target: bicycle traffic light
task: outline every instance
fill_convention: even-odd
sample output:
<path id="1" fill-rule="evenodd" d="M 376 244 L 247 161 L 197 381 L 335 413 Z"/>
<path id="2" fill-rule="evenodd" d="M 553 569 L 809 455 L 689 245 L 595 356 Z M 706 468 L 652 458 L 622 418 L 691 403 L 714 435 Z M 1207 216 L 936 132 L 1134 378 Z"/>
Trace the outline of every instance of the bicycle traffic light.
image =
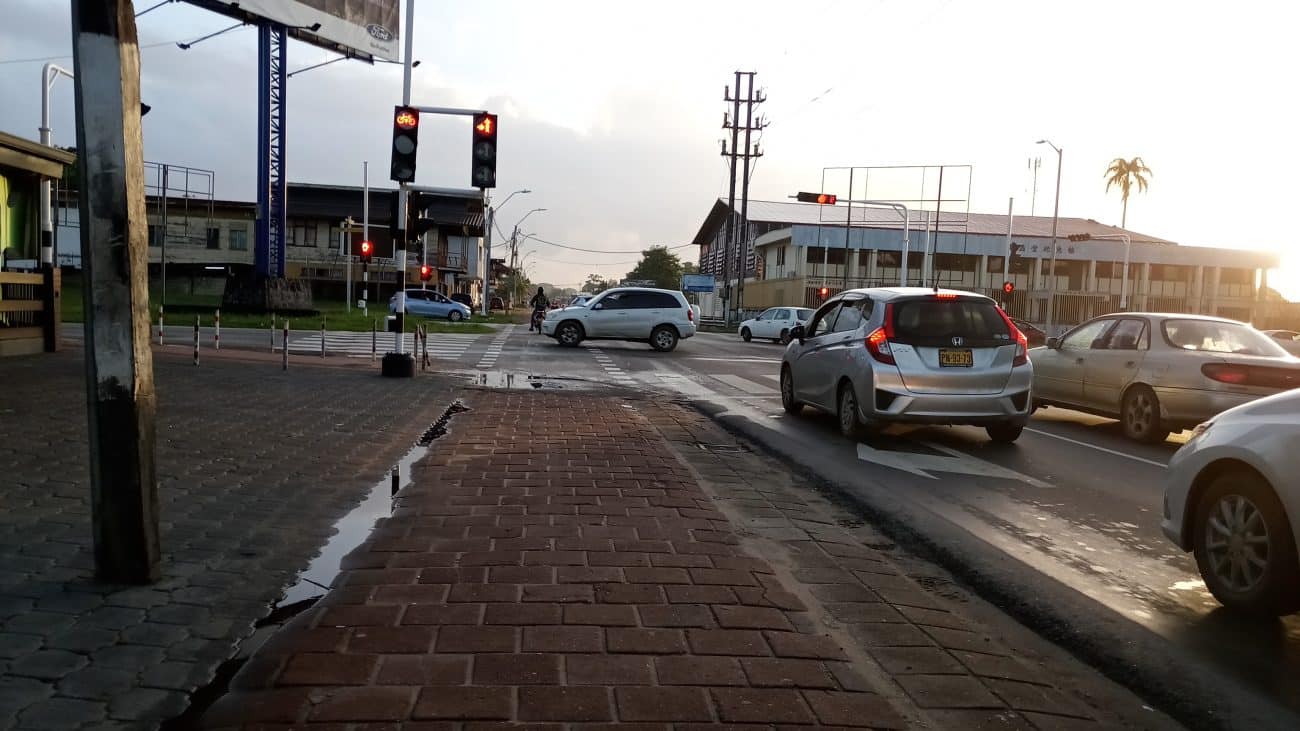
<path id="1" fill-rule="evenodd" d="M 364 240 L 360 242 L 360 260 L 362 264 L 370 264 L 373 254 L 374 248 L 373 242 L 368 240 Z"/>
<path id="2" fill-rule="evenodd" d="M 415 181 L 416 157 L 418 143 L 419 111 L 416 107 L 402 106 L 394 107 L 392 147 L 390 178 L 398 183 L 410 183 Z"/>
<path id="3" fill-rule="evenodd" d="M 837 202 L 837 195 L 833 194 L 806 192 L 798 192 L 795 198 L 800 202 L 805 202 L 816 203 L 820 205 L 835 205 Z"/>
<path id="4" fill-rule="evenodd" d="M 1009 280 L 1003 282 L 1002 291 L 1006 294 L 1012 294 L 1015 290 L 1015 286 L 1013 282 Z"/>
<path id="5" fill-rule="evenodd" d="M 485 112 L 473 115 L 471 180 L 473 186 L 481 189 L 496 188 L 496 175 L 498 115 Z"/>
<path id="6" fill-rule="evenodd" d="M 432 276 L 432 267 L 428 264 L 421 264 L 419 272 L 419 279 L 423 282 L 427 282 L 431 280 Z"/>

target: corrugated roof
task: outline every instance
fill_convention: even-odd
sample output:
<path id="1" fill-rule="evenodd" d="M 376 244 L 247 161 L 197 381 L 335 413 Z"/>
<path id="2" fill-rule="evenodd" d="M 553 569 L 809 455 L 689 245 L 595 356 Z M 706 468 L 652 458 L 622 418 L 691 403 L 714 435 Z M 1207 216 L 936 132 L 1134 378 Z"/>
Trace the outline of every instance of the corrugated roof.
<path id="1" fill-rule="evenodd" d="M 847 205 L 825 206 L 798 202 L 749 200 L 747 214 L 752 223 L 771 223 L 793 225 L 818 225 L 843 226 L 850 209 Z M 1007 215 L 1001 214 L 967 213 L 944 211 L 940 220 L 940 230 L 944 232 L 999 235 L 1007 233 Z M 1061 217 L 1058 226 L 1058 238 L 1063 239 L 1072 234 L 1128 234 L 1133 242 L 1175 245 L 1174 242 L 1104 224 L 1088 219 Z M 901 229 L 904 223 L 899 213 L 891 209 L 860 206 L 853 206 L 851 210 L 851 226 Z M 1052 216 L 1014 216 L 1012 236 L 1044 238 L 1051 238 L 1053 220 Z M 728 217 L 725 199 L 719 199 L 711 209 L 694 241 L 698 246 L 709 243 Z M 913 230 L 921 230 L 927 211 L 912 210 L 910 224 Z M 933 231 L 934 211 L 928 211 Z"/>

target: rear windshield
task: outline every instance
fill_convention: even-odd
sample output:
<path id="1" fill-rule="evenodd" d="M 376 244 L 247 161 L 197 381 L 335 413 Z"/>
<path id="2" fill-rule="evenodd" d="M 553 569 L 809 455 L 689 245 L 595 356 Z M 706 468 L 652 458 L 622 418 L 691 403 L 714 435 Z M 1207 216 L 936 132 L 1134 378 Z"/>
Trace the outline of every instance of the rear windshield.
<path id="1" fill-rule="evenodd" d="M 1282 347 L 1263 334 L 1244 324 L 1206 320 L 1182 320 L 1173 319 L 1164 321 L 1162 328 L 1168 344 L 1177 349 L 1207 352 L 1284 357 L 1288 355 Z"/>
<path id="2" fill-rule="evenodd" d="M 986 300 L 968 299 L 942 300 L 938 299 L 903 300 L 894 304 L 894 340 L 915 345 L 944 346 L 960 345 L 990 347 L 1012 343 L 1011 335 L 995 304 Z M 954 342 L 954 338 L 961 338 L 961 343 Z"/>

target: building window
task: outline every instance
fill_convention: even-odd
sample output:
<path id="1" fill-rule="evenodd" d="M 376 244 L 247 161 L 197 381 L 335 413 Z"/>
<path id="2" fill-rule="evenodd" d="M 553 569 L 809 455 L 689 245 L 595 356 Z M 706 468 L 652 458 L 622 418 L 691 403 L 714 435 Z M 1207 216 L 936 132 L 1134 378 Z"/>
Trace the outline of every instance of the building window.
<path id="1" fill-rule="evenodd" d="M 159 225 L 153 224 L 148 224 L 148 245 L 151 247 L 157 247 L 161 245 L 160 233 L 160 229 Z"/>
<path id="2" fill-rule="evenodd" d="M 247 238 L 247 230 L 244 228 L 231 228 L 228 234 L 229 242 L 229 249 L 233 251 L 245 251 L 248 249 Z"/>
<path id="3" fill-rule="evenodd" d="M 314 224 L 303 222 L 291 222 L 288 228 L 289 237 L 288 238 L 288 246 L 313 247 L 317 246 L 317 229 Z"/>
<path id="4" fill-rule="evenodd" d="M 777 248 L 776 262 L 776 266 L 785 266 L 786 251 L 786 247 L 782 246 Z"/>
<path id="5" fill-rule="evenodd" d="M 215 227 L 209 227 L 206 231 L 206 245 L 207 249 L 214 250 L 220 248 L 220 229 Z"/>

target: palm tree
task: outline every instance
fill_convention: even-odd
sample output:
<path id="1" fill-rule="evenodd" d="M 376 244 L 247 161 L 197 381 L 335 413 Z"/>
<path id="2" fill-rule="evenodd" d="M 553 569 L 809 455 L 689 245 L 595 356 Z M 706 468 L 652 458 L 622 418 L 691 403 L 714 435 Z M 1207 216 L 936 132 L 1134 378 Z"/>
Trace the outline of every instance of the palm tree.
<path id="1" fill-rule="evenodd" d="M 1112 161 L 1106 171 L 1107 179 L 1106 191 L 1110 190 L 1112 186 L 1118 186 L 1122 194 L 1123 208 L 1121 228 L 1126 228 L 1127 205 L 1133 183 L 1137 183 L 1138 192 L 1145 192 L 1148 186 L 1148 176 L 1152 175 L 1151 171 L 1139 156 L 1127 161 L 1122 158 L 1117 158 Z"/>

